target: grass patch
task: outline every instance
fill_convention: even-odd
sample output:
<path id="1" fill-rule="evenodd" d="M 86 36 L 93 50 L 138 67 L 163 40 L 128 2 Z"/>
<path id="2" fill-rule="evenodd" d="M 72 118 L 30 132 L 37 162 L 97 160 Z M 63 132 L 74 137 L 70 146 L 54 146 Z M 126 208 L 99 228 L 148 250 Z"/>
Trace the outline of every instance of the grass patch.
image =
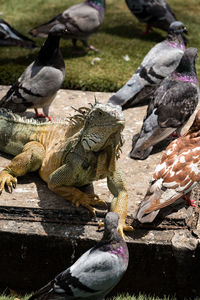
<path id="1" fill-rule="evenodd" d="M 4 295 L 0 295 L 0 300 L 18 300 L 16 299 L 21 300 L 28 300 L 28 298 L 32 295 L 27 295 L 22 297 L 17 295 L 9 296 Z"/>
<path id="2" fill-rule="evenodd" d="M 137 296 L 132 296 L 128 294 L 124 295 L 120 295 L 116 297 L 108 298 L 105 299 L 110 300 L 176 300 L 176 297 L 165 296 L 161 298 L 159 297 L 142 294 L 140 294 Z M 0 300 L 28 300 L 28 298 L 32 295 L 27 295 L 23 297 L 22 297 L 18 295 L 13 296 L 9 296 L 1 295 L 0 298 Z M 200 300 L 200 298 L 195 298 L 192 300 Z M 187 300 L 189 300 L 188 298 Z"/>
<path id="3" fill-rule="evenodd" d="M 119 295 L 119 296 L 108 299 L 109 300 L 176 300 L 176 298 L 175 297 L 171 297 L 165 296 L 161 298 L 153 296 L 141 294 L 137 296 L 131 296 L 127 294 L 128 295 Z"/>
<path id="4" fill-rule="evenodd" d="M 126 5 L 125 1 L 107 0 L 106 5 L 106 12 L 103 25 L 97 33 L 91 36 L 89 42 L 102 51 L 98 53 L 85 52 L 80 42 L 80 53 L 74 53 L 72 46 L 71 40 L 61 40 L 61 48 L 66 64 L 66 77 L 62 88 L 89 90 L 92 91 L 106 91 L 113 92 L 118 90 L 131 76 L 136 69 L 140 64 L 144 56 L 150 49 L 154 45 L 164 39 L 166 33 L 155 28 L 147 37 L 140 34 L 144 29 L 145 25 L 139 22 L 130 12 Z M 67 2 L 60 0 L 36 0 L 32 1 L 22 0 L 1 0 L 1 7 L 2 17 L 19 31 L 28 36 L 28 31 L 34 27 L 47 21 L 58 13 L 70 6 L 80 2 L 80 0 L 68 0 Z M 14 47 L 0 47 L 0 84 L 6 85 L 11 84 L 18 78 L 23 71 L 35 58 L 44 39 L 35 39 L 39 49 L 32 51 L 25 49 Z M 199 0 L 182 1 L 178 0 L 168 0 L 178 19 L 184 22 L 189 31 L 189 46 L 200 48 L 200 11 Z M 91 62 L 94 57 L 98 57 L 102 60 L 95 62 L 93 66 Z M 125 61 L 122 57 L 126 55 L 130 56 L 130 61 Z M 200 72 L 199 59 L 197 62 L 197 71 Z"/>

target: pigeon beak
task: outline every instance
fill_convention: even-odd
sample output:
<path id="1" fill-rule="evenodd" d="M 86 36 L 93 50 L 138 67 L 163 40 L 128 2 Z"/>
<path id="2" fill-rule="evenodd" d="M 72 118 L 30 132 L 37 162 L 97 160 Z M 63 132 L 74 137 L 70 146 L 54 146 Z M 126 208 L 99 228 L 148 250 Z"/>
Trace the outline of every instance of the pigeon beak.
<path id="1" fill-rule="evenodd" d="M 185 27 L 183 31 L 185 34 L 188 34 L 188 31 Z"/>

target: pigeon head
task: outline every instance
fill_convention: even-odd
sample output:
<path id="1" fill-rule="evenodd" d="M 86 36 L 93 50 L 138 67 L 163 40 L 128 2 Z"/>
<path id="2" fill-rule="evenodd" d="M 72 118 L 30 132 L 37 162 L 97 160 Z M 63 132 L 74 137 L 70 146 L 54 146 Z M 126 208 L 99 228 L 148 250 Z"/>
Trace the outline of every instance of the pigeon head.
<path id="1" fill-rule="evenodd" d="M 117 230 L 119 218 L 118 214 L 117 214 L 113 212 L 109 212 L 108 214 L 107 212 L 104 222 L 105 231 L 110 232 L 114 229 L 114 230 L 116 229 Z"/>
<path id="2" fill-rule="evenodd" d="M 185 61 L 185 64 L 191 63 L 189 64 L 194 64 L 197 58 L 198 51 L 197 48 L 189 47 L 191 48 L 186 49 L 182 58 L 181 61 Z"/>
<path id="3" fill-rule="evenodd" d="M 186 49 L 182 58 L 175 72 L 178 73 L 182 74 L 191 75 L 195 74 L 196 75 L 195 63 L 197 58 L 197 51 L 199 51 L 195 48 L 189 47 L 191 48 Z"/>
<path id="4" fill-rule="evenodd" d="M 179 34 L 186 33 L 188 32 L 185 26 L 182 22 L 178 21 L 174 21 L 176 22 L 172 22 L 169 27 L 168 32 L 168 33 L 172 33 Z"/>
<path id="5" fill-rule="evenodd" d="M 61 36 L 68 31 L 67 30 L 67 29 L 65 25 L 61 24 L 57 24 L 51 28 L 49 32 L 49 35 L 54 36 Z"/>

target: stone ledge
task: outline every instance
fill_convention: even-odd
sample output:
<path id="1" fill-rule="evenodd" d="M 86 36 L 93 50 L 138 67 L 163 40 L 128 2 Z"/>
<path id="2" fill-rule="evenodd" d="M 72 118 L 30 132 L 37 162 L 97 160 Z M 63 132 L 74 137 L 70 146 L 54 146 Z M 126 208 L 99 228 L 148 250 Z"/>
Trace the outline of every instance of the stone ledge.
<path id="1" fill-rule="evenodd" d="M 0 286 L 16 289 L 31 290 L 38 288 L 49 280 L 56 274 L 71 264 L 85 251 L 96 243 L 102 236 L 102 231 L 97 231 L 97 221 L 103 218 L 106 212 L 100 209 L 97 214 L 97 219 L 93 221 L 88 211 L 83 208 L 75 208 L 68 202 L 51 192 L 37 174 L 37 172 L 20 178 L 16 189 L 10 194 L 4 191 L 0 199 L 0 237 L 1 241 L 0 256 L 1 271 L 0 276 Z M 179 297 L 200 295 L 200 289 L 198 282 L 200 267 L 198 258 L 200 253 L 198 244 L 200 235 L 199 218 L 199 208 L 186 208 L 182 199 L 177 202 L 177 206 L 172 208 L 171 213 L 168 209 L 162 211 L 162 215 L 152 224 L 141 225 L 134 221 L 134 214 L 138 204 L 143 198 L 146 192 L 150 178 L 162 154 L 159 148 L 146 161 L 138 161 L 130 159 L 128 155 L 131 149 L 132 136 L 139 131 L 146 109 L 146 105 L 125 111 L 126 125 L 124 132 L 125 141 L 119 163 L 126 176 L 129 195 L 128 217 L 127 222 L 134 225 L 135 229 L 133 233 L 127 234 L 126 238 L 130 253 L 130 261 L 128 270 L 118 287 L 111 293 L 124 292 L 146 292 L 157 295 L 178 293 Z M 94 103 L 94 96 L 101 102 L 106 103 L 111 94 L 106 93 L 60 90 L 50 109 L 53 119 L 64 118 L 73 112 L 72 106 L 76 108 Z M 110 195 L 105 180 L 95 182 L 95 190 L 100 197 L 110 203 Z M 2 153 L 0 159 L 0 167 L 4 167 L 12 157 Z M 8 87 L 0 87 L 0 98 L 6 93 Z M 195 199 L 199 200 L 199 192 L 198 187 L 194 193 Z M 193 116 L 187 126 L 192 122 Z"/>

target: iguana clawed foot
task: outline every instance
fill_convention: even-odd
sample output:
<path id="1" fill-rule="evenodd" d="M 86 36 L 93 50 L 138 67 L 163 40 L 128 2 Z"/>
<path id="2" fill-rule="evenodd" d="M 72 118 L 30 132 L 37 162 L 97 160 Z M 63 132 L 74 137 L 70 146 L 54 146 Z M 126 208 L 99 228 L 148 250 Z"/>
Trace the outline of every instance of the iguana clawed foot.
<path id="1" fill-rule="evenodd" d="M 125 240 L 124 230 L 125 231 L 132 231 L 135 229 L 131 226 L 129 226 L 124 223 L 125 222 L 120 222 L 120 221 L 119 219 L 118 230 L 119 232 L 124 240 Z"/>
<path id="2" fill-rule="evenodd" d="M 126 225 L 124 221 L 120 219 L 119 218 L 118 229 L 118 230 L 124 240 L 125 240 L 124 230 L 125 231 L 134 231 L 134 228 L 132 226 Z M 99 230 L 101 227 L 104 227 L 104 222 L 99 222 L 98 225 Z"/>
<path id="3" fill-rule="evenodd" d="M 84 208 L 85 206 L 95 217 L 96 215 L 96 210 L 90 205 L 96 205 L 103 204 L 105 208 L 107 205 L 105 201 L 100 199 L 99 200 L 99 196 L 95 194 L 85 194 L 80 197 L 82 198 L 76 199 L 73 201 L 72 201 L 78 208 L 81 204 Z"/>
<path id="4" fill-rule="evenodd" d="M 6 184 L 7 188 L 8 186 L 8 190 L 11 194 L 14 187 L 15 189 L 17 182 L 17 178 L 16 178 L 11 175 L 5 170 L 4 170 L 0 172 L 0 194 L 1 194 Z"/>

